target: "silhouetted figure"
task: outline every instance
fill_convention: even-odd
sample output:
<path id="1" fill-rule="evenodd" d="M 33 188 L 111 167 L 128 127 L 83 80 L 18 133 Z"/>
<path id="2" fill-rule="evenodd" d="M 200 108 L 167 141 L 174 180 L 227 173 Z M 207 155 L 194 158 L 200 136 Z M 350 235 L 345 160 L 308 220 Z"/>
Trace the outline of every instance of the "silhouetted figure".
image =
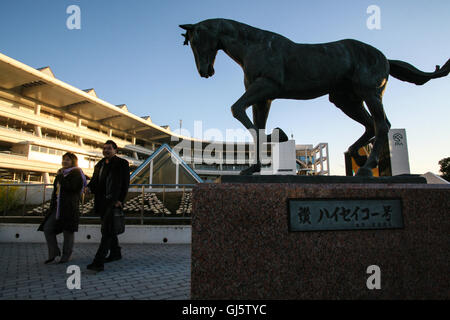
<path id="1" fill-rule="evenodd" d="M 44 261 L 47 264 L 54 262 L 56 257 L 61 256 L 59 263 L 65 263 L 69 261 L 73 250 L 74 242 L 74 232 L 78 231 L 79 219 L 79 209 L 80 197 L 86 184 L 86 178 L 83 172 L 78 166 L 78 158 L 72 153 L 68 152 L 62 156 L 62 167 L 58 172 L 54 182 L 54 186 L 49 209 L 43 223 L 39 226 L 38 230 L 44 232 L 48 248 L 48 260 Z M 64 239 L 62 257 L 57 241 L 57 234 L 63 233 Z"/>
<path id="2" fill-rule="evenodd" d="M 113 232 L 113 224 L 112 207 L 123 207 L 123 203 L 127 194 L 130 180 L 129 165 L 127 161 L 116 156 L 117 150 L 117 145 L 111 140 L 107 140 L 103 147 L 103 154 L 104 158 L 95 165 L 93 176 L 88 186 L 90 192 L 95 195 L 94 206 L 94 210 L 101 218 L 102 225 L 101 230 L 102 236 L 100 245 L 93 261 L 87 268 L 91 270 L 98 271 L 104 270 L 104 263 L 121 259 L 122 257 L 117 235 Z M 106 256 L 110 252 L 109 258 Z"/>

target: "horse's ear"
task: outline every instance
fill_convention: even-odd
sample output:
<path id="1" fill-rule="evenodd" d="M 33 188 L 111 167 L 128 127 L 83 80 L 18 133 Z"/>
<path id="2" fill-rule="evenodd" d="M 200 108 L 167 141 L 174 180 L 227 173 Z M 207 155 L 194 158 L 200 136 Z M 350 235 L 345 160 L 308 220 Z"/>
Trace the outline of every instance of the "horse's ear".
<path id="1" fill-rule="evenodd" d="M 187 33 L 182 33 L 184 34 L 180 34 L 185 38 L 184 44 L 183 42 L 184 45 L 188 45 L 189 41 L 189 39 Z"/>
<path id="2" fill-rule="evenodd" d="M 193 29 L 194 27 L 194 25 L 190 24 L 185 24 L 183 25 L 179 25 L 179 27 L 183 29 L 188 31 Z"/>

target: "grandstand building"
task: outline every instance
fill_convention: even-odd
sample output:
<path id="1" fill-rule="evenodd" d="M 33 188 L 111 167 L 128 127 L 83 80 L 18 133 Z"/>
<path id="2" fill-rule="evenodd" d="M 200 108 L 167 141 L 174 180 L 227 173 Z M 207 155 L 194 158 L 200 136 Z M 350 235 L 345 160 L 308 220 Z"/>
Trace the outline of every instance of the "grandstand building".
<path id="1" fill-rule="evenodd" d="M 154 124 L 149 116 L 140 117 L 129 112 L 126 105 L 113 105 L 99 98 L 94 89 L 81 90 L 57 79 L 49 67 L 35 69 L 0 53 L 0 180 L 5 181 L 36 182 L 51 183 L 61 164 L 61 155 L 69 151 L 75 153 L 79 160 L 79 165 L 88 176 L 92 175 L 95 163 L 102 158 L 102 147 L 104 142 L 109 139 L 115 140 L 119 148 L 118 155 L 128 161 L 133 171 L 140 166 L 159 148 L 164 145 L 174 147 L 181 141 L 189 142 L 193 147 L 190 155 L 182 154 L 182 158 L 191 169 L 205 181 L 212 181 L 222 174 L 237 174 L 253 159 L 252 146 L 247 144 L 241 148 L 235 143 L 221 151 L 225 160 L 225 153 L 232 151 L 235 160 L 239 158 L 237 153 L 241 152 L 245 163 L 205 163 L 196 158 L 209 143 L 192 138 L 178 135 L 170 130 L 169 126 L 161 126 Z M 312 155 L 315 150 L 324 150 L 328 145 L 321 144 L 316 147 L 299 145 L 297 149 L 298 172 L 302 174 L 327 174 L 328 171 L 318 171 L 314 165 L 320 161 L 329 161 L 327 152 L 319 157 Z"/>

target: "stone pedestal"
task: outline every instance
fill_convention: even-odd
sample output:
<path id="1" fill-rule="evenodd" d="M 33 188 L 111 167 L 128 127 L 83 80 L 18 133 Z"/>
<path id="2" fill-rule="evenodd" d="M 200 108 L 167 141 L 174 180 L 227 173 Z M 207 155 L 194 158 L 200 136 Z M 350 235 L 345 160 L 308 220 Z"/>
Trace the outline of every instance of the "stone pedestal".
<path id="1" fill-rule="evenodd" d="M 334 183 L 309 184 L 297 183 L 220 183 L 196 185 L 193 192 L 191 298 L 196 299 L 450 299 L 449 277 L 450 263 L 450 186 L 420 184 Z M 377 199 L 394 198 L 401 199 L 404 229 L 289 232 L 287 198 L 330 199 Z M 366 285 L 368 277 L 367 268 L 372 265 L 378 265 L 381 271 L 381 289 L 369 290 Z"/>

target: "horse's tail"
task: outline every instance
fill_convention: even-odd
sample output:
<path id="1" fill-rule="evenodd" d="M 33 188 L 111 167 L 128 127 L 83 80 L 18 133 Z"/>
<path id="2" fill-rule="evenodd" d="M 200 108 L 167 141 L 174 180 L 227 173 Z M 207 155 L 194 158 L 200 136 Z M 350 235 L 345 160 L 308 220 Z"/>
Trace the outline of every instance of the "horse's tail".
<path id="1" fill-rule="evenodd" d="M 396 60 L 388 60 L 390 65 L 390 75 L 400 80 L 416 84 L 417 85 L 422 85 L 432 79 L 443 77 L 447 76 L 450 71 L 450 58 L 442 68 L 436 65 L 436 70 L 433 72 L 424 72 L 419 70 L 410 64 L 402 61 Z"/>

